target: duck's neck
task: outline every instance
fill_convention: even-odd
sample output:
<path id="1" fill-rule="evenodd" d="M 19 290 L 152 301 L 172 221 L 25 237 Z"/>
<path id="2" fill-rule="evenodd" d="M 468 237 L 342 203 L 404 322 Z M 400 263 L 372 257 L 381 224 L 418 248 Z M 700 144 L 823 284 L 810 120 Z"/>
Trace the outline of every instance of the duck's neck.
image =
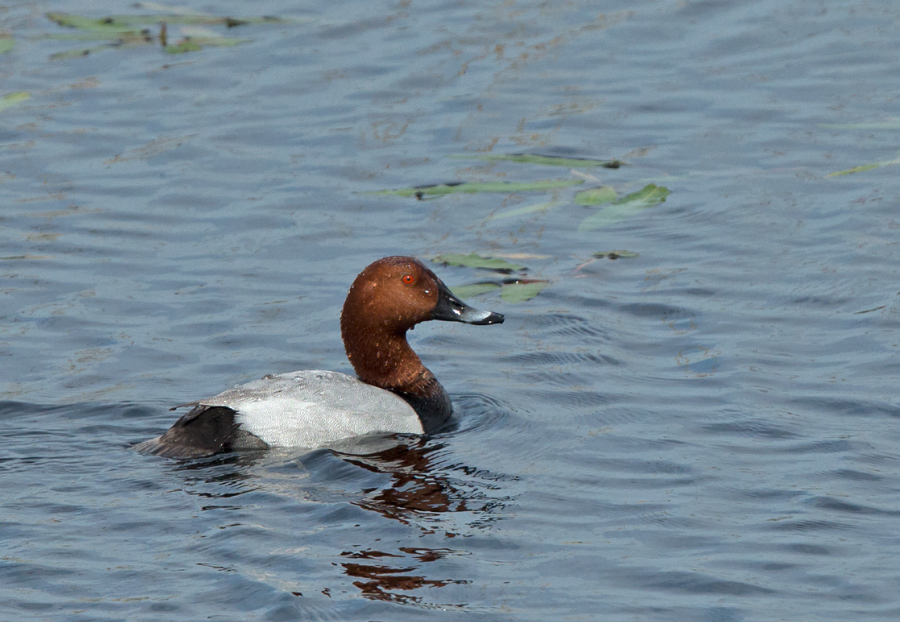
<path id="1" fill-rule="evenodd" d="M 434 431 L 446 422 L 452 412 L 452 406 L 448 395 L 431 371 L 426 368 L 407 342 L 405 331 L 398 333 L 391 333 L 373 328 L 361 337 L 357 331 L 353 340 L 344 339 L 347 356 L 361 381 L 394 392 L 410 404 L 419 416 L 426 432 Z"/>

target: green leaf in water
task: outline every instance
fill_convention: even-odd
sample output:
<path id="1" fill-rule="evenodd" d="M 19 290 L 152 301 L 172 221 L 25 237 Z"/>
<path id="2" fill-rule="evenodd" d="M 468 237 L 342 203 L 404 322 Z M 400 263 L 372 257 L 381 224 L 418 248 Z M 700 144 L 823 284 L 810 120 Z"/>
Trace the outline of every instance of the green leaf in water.
<path id="1" fill-rule="evenodd" d="M 240 18 L 224 17 L 202 14 L 129 15 L 115 15 L 97 19 L 73 14 L 56 12 L 47 14 L 48 19 L 62 26 L 81 30 L 98 31 L 129 31 L 137 27 L 148 26 L 164 23 L 172 25 L 224 25 L 228 28 L 250 24 L 280 24 L 301 23 L 305 20 L 297 20 L 265 16 Z"/>
<path id="2" fill-rule="evenodd" d="M 15 46 L 15 40 L 11 36 L 4 34 L 0 34 L 0 54 L 9 53 Z"/>
<path id="3" fill-rule="evenodd" d="M 125 23 L 135 25 L 153 25 L 161 23 L 165 23 L 171 25 L 224 25 L 231 27 L 245 24 L 250 22 L 242 20 L 225 17 L 220 17 L 202 14 L 168 14 L 164 15 L 121 15 L 113 16 L 112 19 Z"/>
<path id="4" fill-rule="evenodd" d="M 639 256 L 639 253 L 623 250 L 613 250 L 615 251 L 598 252 L 594 253 L 592 257 L 599 258 L 607 258 L 611 260 L 614 260 L 622 258 L 634 258 Z"/>
<path id="5" fill-rule="evenodd" d="M 887 163 L 871 163 L 873 164 L 862 165 L 841 171 L 835 172 L 830 173 L 825 176 L 829 177 L 833 177 L 847 175 L 862 172 L 879 168 L 885 165 Z"/>
<path id="6" fill-rule="evenodd" d="M 30 98 L 30 94 L 27 92 L 16 92 L 5 95 L 0 99 L 0 111 L 1 111 L 16 105 Z"/>
<path id="7" fill-rule="evenodd" d="M 47 13 L 47 18 L 55 22 L 61 26 L 81 30 L 109 33 L 129 33 L 133 35 L 140 34 L 134 28 L 134 24 L 129 24 L 111 17 L 96 19 L 86 17 L 78 15 L 63 13 Z"/>
<path id="8" fill-rule="evenodd" d="M 664 201 L 670 192 L 667 188 L 653 184 L 649 184 L 642 189 L 617 200 L 585 219 L 579 226 L 578 231 L 583 232 L 590 231 L 619 222 L 634 215 L 639 212 L 655 206 Z"/>
<path id="9" fill-rule="evenodd" d="M 467 255 L 459 254 L 444 254 L 434 257 L 431 261 L 447 265 L 491 270 L 499 272 L 509 273 L 515 271 L 522 270 L 526 267 L 511 263 L 501 258 L 485 257 L 479 255 L 473 252 Z"/>
<path id="10" fill-rule="evenodd" d="M 171 14 L 167 15 L 118 15 L 108 18 L 118 22 L 138 26 L 165 23 L 171 25 L 224 25 L 230 28 L 251 23 L 262 23 L 260 18 L 239 19 L 199 14 Z M 272 21 L 279 21 L 274 17 Z"/>
<path id="11" fill-rule="evenodd" d="M 617 196 L 616 191 L 610 186 L 602 186 L 597 188 L 593 188 L 578 192 L 575 196 L 575 203 L 584 206 L 593 206 L 600 205 L 614 201 Z"/>
<path id="12" fill-rule="evenodd" d="M 192 40 L 200 42 L 202 46 L 223 47 L 231 47 L 251 42 L 253 40 L 246 38 L 226 37 L 209 38 L 204 38 L 200 39 L 192 38 Z"/>
<path id="13" fill-rule="evenodd" d="M 136 9 L 155 11 L 180 15 L 203 15 L 203 14 L 195 10 L 185 7 L 173 5 L 169 5 L 152 2 L 138 2 L 133 5 Z"/>
<path id="14" fill-rule="evenodd" d="M 468 299 L 495 290 L 500 289 L 501 285 L 495 282 L 478 282 L 480 283 L 475 283 L 457 286 L 450 288 L 453 294 L 462 299 Z"/>
<path id="15" fill-rule="evenodd" d="M 108 41 L 113 42 L 126 41 L 146 43 L 151 43 L 153 39 L 149 32 L 127 31 L 80 31 L 76 32 L 54 33 L 43 35 L 39 38 L 52 40 L 79 41 Z"/>
<path id="16" fill-rule="evenodd" d="M 664 201 L 670 192 L 667 188 L 653 184 L 649 184 L 640 190 L 629 194 L 613 202 L 614 205 L 625 204 L 631 204 L 642 209 L 654 206 Z"/>
<path id="17" fill-rule="evenodd" d="M 600 160 L 584 158 L 570 158 L 532 154 L 460 154 L 448 156 L 454 159 L 470 159 L 488 161 L 508 161 L 512 162 L 554 166 L 562 166 L 572 168 L 601 167 L 614 169 L 620 167 L 622 163 L 617 160 Z"/>
<path id="18" fill-rule="evenodd" d="M 525 302 L 533 298 L 549 285 L 549 282 L 545 280 L 517 280 L 503 284 L 501 291 L 501 299 L 506 302 L 513 303 Z"/>
<path id="19" fill-rule="evenodd" d="M 535 182 L 482 182 L 443 184 L 391 190 L 376 191 L 368 194 L 383 196 L 387 195 L 391 196 L 412 197 L 435 196 L 458 193 L 505 193 L 543 191 L 582 184 L 584 180 L 546 180 Z"/>
<path id="20" fill-rule="evenodd" d="M 900 164 L 900 157 L 892 160 L 879 162 L 853 167 L 853 168 L 841 171 L 829 173 L 826 177 L 834 177 L 852 174 L 866 171 L 890 165 Z"/>
<path id="21" fill-rule="evenodd" d="M 166 45 L 163 50 L 170 54 L 179 54 L 198 51 L 202 50 L 202 46 L 199 42 L 192 39 L 185 39 L 177 43 Z"/>
<path id="22" fill-rule="evenodd" d="M 111 49 L 112 45 L 103 45 L 90 48 L 80 48 L 52 54 L 49 59 L 54 61 L 86 56 L 92 53 L 103 50 Z"/>

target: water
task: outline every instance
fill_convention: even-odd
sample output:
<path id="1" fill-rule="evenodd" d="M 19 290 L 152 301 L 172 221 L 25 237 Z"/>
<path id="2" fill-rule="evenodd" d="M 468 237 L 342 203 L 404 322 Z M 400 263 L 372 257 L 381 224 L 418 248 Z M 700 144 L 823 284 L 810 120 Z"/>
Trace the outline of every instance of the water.
<path id="1" fill-rule="evenodd" d="M 211 29 L 252 42 L 171 56 L 150 44 L 55 61 L 49 55 L 97 43 L 41 39 L 66 31 L 43 17 L 50 10 L 102 16 L 139 9 L 74 1 L 7 5 L 0 14 L 0 30 L 15 36 L 16 48 L 0 58 L 0 95 L 27 90 L 31 99 L 0 112 L 0 333 L 3 503 L 0 515 L 0 618 L 11 620 L 417 620 L 422 619 L 707 621 L 897 619 L 900 486 L 896 393 L 898 332 L 898 169 L 891 165 L 845 176 L 827 174 L 897 157 L 897 32 L 900 8 L 891 2 L 463 2 L 335 3 L 333 7 L 268 1 L 187 5 L 218 14 L 309 18 L 307 23 Z M 336 321 L 346 288 L 363 265 L 382 255 L 475 252 L 511 256 L 550 286 L 531 301 L 512 304 L 491 293 L 470 302 L 507 314 L 503 326 L 423 325 L 412 334 L 413 345 L 454 397 L 459 426 L 437 437 L 371 447 L 369 456 L 275 451 L 180 463 L 136 454 L 130 446 L 163 431 L 178 416 L 167 408 L 269 373 L 305 368 L 347 370 Z M 574 205 L 574 191 L 453 195 L 423 201 L 365 193 L 449 181 L 577 179 L 628 193 L 654 182 L 672 191 L 663 204 L 592 232 L 577 231 L 594 209 Z M 622 169 L 578 169 L 448 158 L 452 155 L 520 152 L 623 159 Z M 467 268 L 434 266 L 451 286 L 493 277 Z M 506 211 L 552 201 L 559 206 L 505 218 Z M 636 258 L 592 259 L 594 251 L 638 252 Z"/>

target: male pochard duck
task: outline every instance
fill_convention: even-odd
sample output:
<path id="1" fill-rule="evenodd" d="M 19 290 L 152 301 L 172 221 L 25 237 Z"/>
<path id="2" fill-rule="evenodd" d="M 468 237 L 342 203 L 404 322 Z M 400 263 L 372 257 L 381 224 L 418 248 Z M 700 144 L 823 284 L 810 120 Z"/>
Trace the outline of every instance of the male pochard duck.
<path id="1" fill-rule="evenodd" d="M 459 300 L 433 272 L 415 258 L 397 256 L 383 258 L 367 266 L 352 283 L 341 313 L 341 332 L 347 356 L 359 378 L 331 371 L 309 370 L 267 376 L 206 399 L 184 405 L 194 407 L 161 436 L 138 444 L 137 449 L 168 457 L 187 458 L 206 456 L 225 451 L 277 447 L 321 448 L 350 438 L 381 433 L 427 434 L 442 427 L 453 411 L 449 396 L 430 370 L 426 368 L 407 342 L 406 333 L 418 323 L 430 320 L 456 321 L 479 325 L 503 323 L 504 315 L 476 310 Z"/>

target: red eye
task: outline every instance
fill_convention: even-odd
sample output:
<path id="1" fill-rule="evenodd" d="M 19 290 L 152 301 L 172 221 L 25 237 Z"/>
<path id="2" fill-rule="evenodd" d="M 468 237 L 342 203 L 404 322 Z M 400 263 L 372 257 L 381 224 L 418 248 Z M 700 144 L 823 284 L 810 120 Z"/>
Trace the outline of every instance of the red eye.
<path id="1" fill-rule="evenodd" d="M 414 276 L 410 274 L 407 274 L 402 277 L 402 281 L 406 284 L 409 285 L 414 284 L 415 280 Z"/>

